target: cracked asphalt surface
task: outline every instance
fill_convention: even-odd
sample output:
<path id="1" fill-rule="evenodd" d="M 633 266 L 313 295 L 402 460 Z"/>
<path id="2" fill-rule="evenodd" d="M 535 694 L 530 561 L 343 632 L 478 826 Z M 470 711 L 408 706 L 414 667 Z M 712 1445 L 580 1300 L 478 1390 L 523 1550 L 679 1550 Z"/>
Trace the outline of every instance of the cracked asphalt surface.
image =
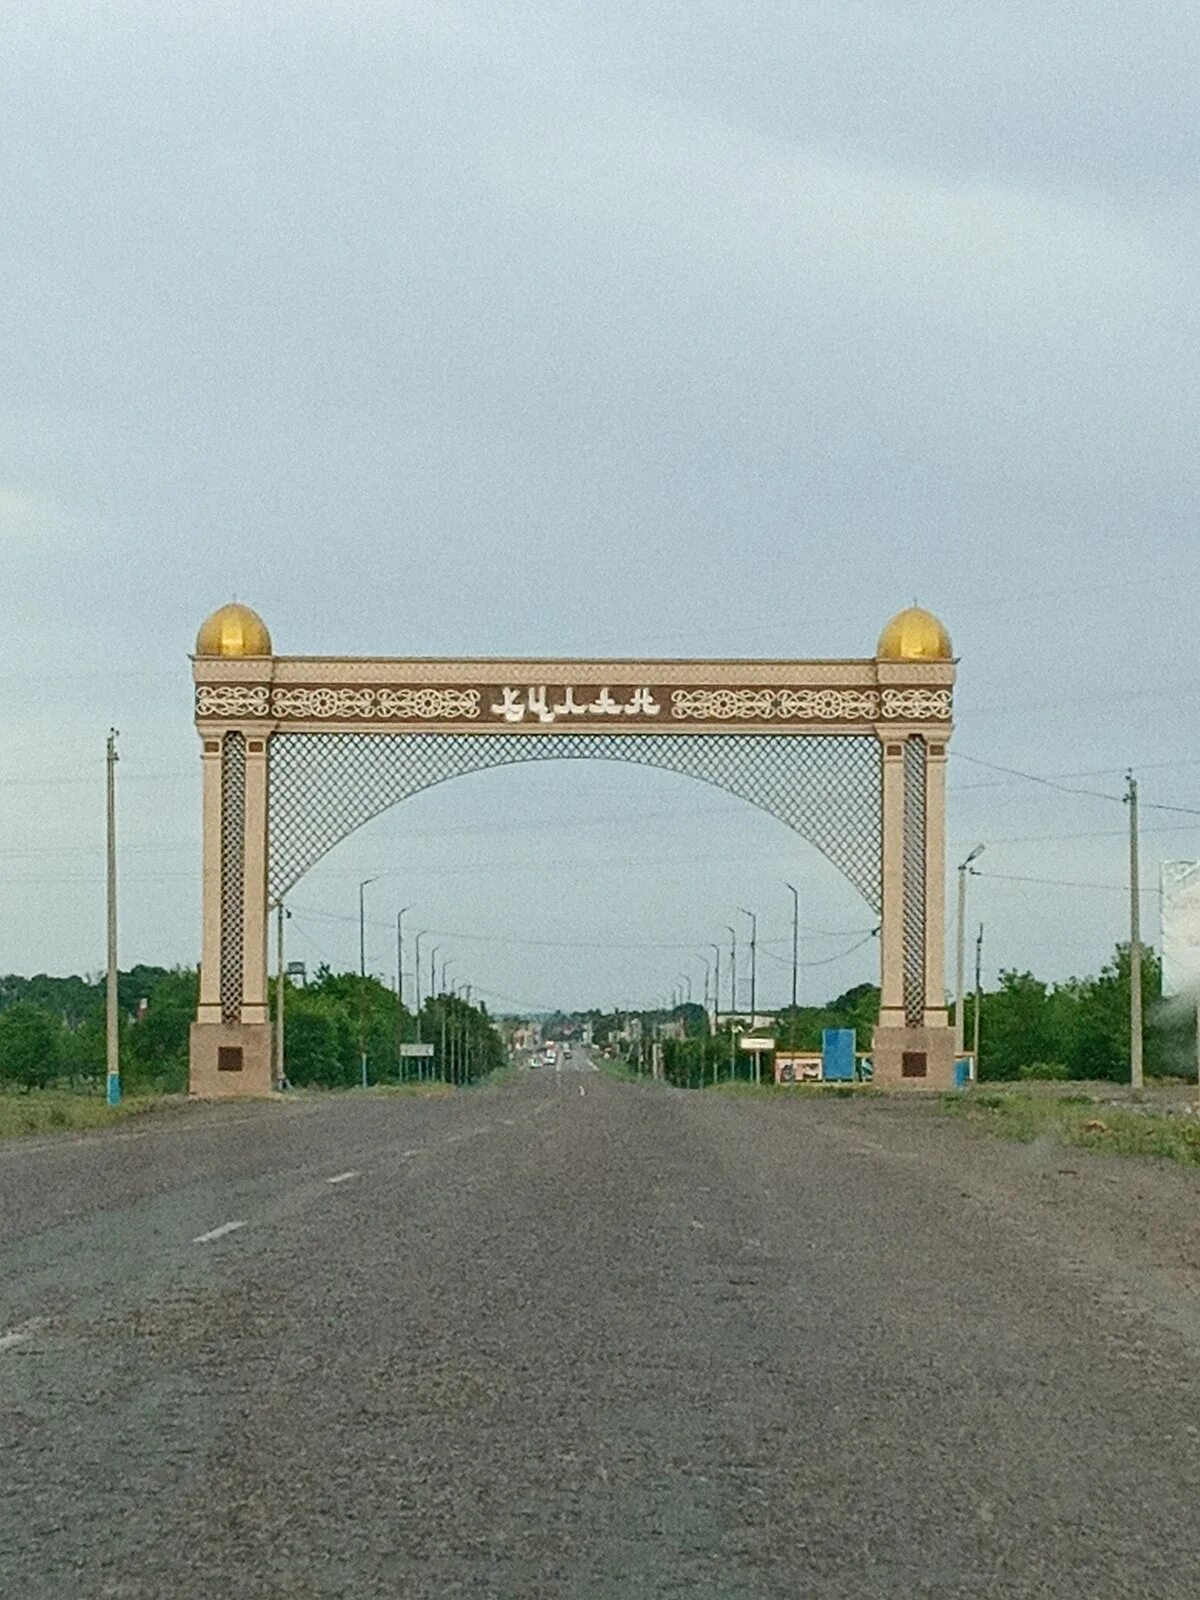
<path id="1" fill-rule="evenodd" d="M 452 1098 L 344 1096 L 251 1106 L 190 1107 L 95 1135 L 11 1142 L 0 1153 L 0 1592 L 27 1600 L 439 1597 L 713 1597 L 1012 1597 L 1190 1599 L 1200 1586 L 1197 1175 L 1182 1168 L 980 1140 L 930 1108 L 881 1100 L 751 1099 L 616 1083 L 592 1072 L 534 1073 Z"/>

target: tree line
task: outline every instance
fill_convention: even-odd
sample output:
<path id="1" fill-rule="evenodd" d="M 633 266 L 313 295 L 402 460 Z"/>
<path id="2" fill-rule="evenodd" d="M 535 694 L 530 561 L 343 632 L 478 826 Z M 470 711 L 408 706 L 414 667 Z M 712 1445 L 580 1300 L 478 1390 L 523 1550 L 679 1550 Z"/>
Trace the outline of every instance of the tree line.
<path id="1" fill-rule="evenodd" d="M 460 1085 L 475 1082 L 506 1063 L 506 1049 L 486 1009 L 451 995 L 430 997 L 417 1016 L 377 979 L 333 972 L 323 965 L 304 987 L 287 983 L 285 998 L 285 1074 L 293 1086 L 350 1087 L 361 1082 L 361 1058 L 365 1050 L 370 1083 L 393 1083 L 429 1078 Z M 103 977 L 58 976 L 0 976 L 0 1087 L 37 1088 L 60 1082 L 82 1087 L 102 1080 L 106 1069 L 105 986 Z M 189 1030 L 197 1009 L 198 970 L 138 966 L 118 975 L 119 1031 L 123 1083 L 134 1092 L 183 1092 L 187 1086 Z M 431 1057 L 402 1056 L 399 1045 L 419 1042 L 432 1046 Z"/>
<path id="2" fill-rule="evenodd" d="M 1097 975 L 1050 982 L 1015 968 L 1001 972 L 997 986 L 981 994 L 979 1079 L 997 1081 L 1031 1078 L 1126 1081 L 1130 1071 L 1130 958 L 1128 945 L 1119 945 Z M 584 1013 L 599 1044 L 620 1038 L 631 1015 L 639 1020 L 635 1038 L 619 1047 L 632 1068 L 648 1072 L 652 1042 L 659 1037 L 664 1077 L 678 1085 L 694 1087 L 732 1078 L 748 1080 L 753 1072 L 752 1056 L 736 1048 L 736 1037 L 744 1028 L 724 1021 L 715 1035 L 703 1007 L 690 1003 L 671 1010 L 624 1014 Z M 1163 999 L 1160 960 L 1152 949 L 1142 951 L 1143 1063 L 1147 1075 L 1191 1077 L 1197 1074 L 1197 1023 L 1194 1003 Z M 878 987 L 862 983 L 821 1006 L 785 1008 L 776 1013 L 769 1030 L 780 1050 L 819 1051 L 825 1028 L 852 1028 L 859 1052 L 869 1052 L 879 1004 Z M 975 997 L 969 994 L 964 1005 L 964 1038 L 969 1050 L 974 1036 Z"/>

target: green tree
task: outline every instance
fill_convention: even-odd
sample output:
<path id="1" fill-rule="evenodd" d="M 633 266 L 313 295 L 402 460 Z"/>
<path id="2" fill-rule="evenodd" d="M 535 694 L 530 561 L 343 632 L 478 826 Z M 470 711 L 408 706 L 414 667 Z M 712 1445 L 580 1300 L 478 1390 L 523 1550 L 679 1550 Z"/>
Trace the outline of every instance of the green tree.
<path id="1" fill-rule="evenodd" d="M 0 1014 L 0 1078 L 21 1085 L 27 1090 L 47 1084 L 57 1076 L 59 1070 L 62 1024 L 55 1016 L 30 1002 L 19 1001 Z"/>
<path id="2" fill-rule="evenodd" d="M 186 1087 L 189 1031 L 195 1017 L 198 994 L 198 971 L 193 968 L 181 968 L 168 971 L 157 968 L 134 968 L 138 980 L 132 987 L 144 989 L 137 1002 L 145 1001 L 145 1006 L 135 1020 L 124 1027 L 123 1048 L 124 1074 L 131 1085 L 137 1087 L 153 1085 L 177 1093 Z"/>

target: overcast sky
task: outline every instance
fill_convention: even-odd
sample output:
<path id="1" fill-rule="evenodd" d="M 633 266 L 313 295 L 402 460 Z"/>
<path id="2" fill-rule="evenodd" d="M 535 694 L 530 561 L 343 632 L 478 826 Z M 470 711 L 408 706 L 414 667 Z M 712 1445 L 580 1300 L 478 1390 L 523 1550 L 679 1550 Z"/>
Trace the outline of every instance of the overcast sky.
<path id="1" fill-rule="evenodd" d="M 987 970 L 1026 965 L 1050 977 L 1095 969 L 1123 931 L 1124 809 L 1114 801 L 1010 781 L 967 757 L 1120 793 L 1124 766 L 1141 768 L 1146 800 L 1200 806 L 1197 414 L 1200 11 L 1183 0 L 782 0 L 477 0 L 61 4 L 6 0 L 0 6 L 0 762 L 0 971 L 95 970 L 103 960 L 103 743 L 110 721 L 121 729 L 122 961 L 194 961 L 198 946 L 198 770 L 187 658 L 201 618 L 233 594 L 261 610 L 282 653 L 869 656 L 883 621 L 915 597 L 945 618 L 962 661 L 951 779 L 953 858 L 986 841 L 972 912 L 987 923 Z M 700 949 L 747 905 L 761 912 L 765 998 L 787 992 L 788 878 L 804 890 L 805 993 L 816 1000 L 875 973 L 872 914 L 850 886 L 778 822 L 694 781 L 623 766 L 554 763 L 463 779 L 396 809 L 345 842 L 294 891 L 293 955 L 355 963 L 357 879 L 374 871 L 371 966 L 391 971 L 393 911 L 403 903 L 495 1005 L 649 1003 L 701 965 L 672 944 Z M 1200 854 L 1200 817 L 1147 809 L 1144 864 Z"/>

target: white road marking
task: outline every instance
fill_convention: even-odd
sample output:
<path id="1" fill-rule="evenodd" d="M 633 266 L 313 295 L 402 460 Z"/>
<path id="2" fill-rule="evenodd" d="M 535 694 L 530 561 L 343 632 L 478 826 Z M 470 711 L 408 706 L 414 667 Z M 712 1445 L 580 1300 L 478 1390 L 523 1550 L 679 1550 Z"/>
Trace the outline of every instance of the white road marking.
<path id="1" fill-rule="evenodd" d="M 327 1178 L 326 1183 L 333 1185 L 340 1184 L 361 1176 L 361 1172 L 354 1170 L 350 1170 Z"/>
<path id="2" fill-rule="evenodd" d="M 47 1318 L 38 1318 L 32 1319 L 0 1336 L 0 1351 L 8 1350 L 31 1339 L 37 1331 L 46 1326 Z"/>
<path id="3" fill-rule="evenodd" d="M 197 1244 L 206 1243 L 245 1227 L 247 1224 L 245 1220 L 236 1220 L 225 1223 L 194 1238 L 192 1242 Z"/>

